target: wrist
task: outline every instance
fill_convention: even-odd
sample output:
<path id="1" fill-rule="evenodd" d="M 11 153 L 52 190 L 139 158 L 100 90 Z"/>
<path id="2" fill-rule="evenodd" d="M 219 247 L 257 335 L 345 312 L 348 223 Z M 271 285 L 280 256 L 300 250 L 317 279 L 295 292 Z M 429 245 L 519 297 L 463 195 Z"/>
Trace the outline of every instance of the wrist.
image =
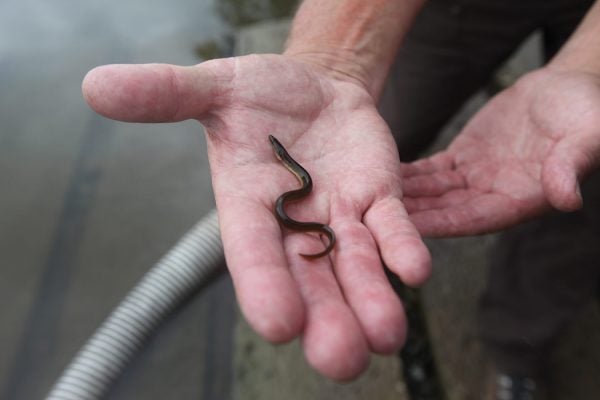
<path id="1" fill-rule="evenodd" d="M 583 57 L 576 53 L 568 54 L 570 53 L 564 53 L 558 56 L 546 65 L 546 69 L 554 72 L 571 73 L 583 73 L 600 80 L 600 59 L 595 59 L 584 55 Z"/>
<path id="2" fill-rule="evenodd" d="M 285 55 L 298 59 L 322 68 L 328 73 L 337 78 L 347 80 L 362 85 L 374 99 L 378 98 L 398 48 L 413 19 L 425 0 L 350 0 L 338 1 L 316 0 L 305 0 L 299 9 L 294 20 L 286 48 Z"/>
<path id="3" fill-rule="evenodd" d="M 357 62 L 354 54 L 350 51 L 333 48 L 329 49 L 320 46 L 320 50 L 316 51 L 310 48 L 295 47 L 286 49 L 284 55 L 309 65 L 319 70 L 326 75 L 330 77 L 341 81 L 345 81 L 359 86 L 371 94 L 374 92 L 372 77 L 367 69 L 361 63 Z"/>
<path id="4" fill-rule="evenodd" d="M 596 1 L 572 36 L 554 58 L 549 62 L 548 67 L 556 71 L 585 73 L 600 78 L 600 1 Z"/>

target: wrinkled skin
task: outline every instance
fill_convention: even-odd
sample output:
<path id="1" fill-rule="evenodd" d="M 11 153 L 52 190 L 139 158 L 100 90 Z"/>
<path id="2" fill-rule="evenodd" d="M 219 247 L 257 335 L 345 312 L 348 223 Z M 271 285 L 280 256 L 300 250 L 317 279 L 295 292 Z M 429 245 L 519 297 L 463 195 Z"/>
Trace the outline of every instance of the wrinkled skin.
<path id="1" fill-rule="evenodd" d="M 405 204 L 413 221 L 424 236 L 450 236 L 474 234 L 498 230 L 510 226 L 541 213 L 550 207 L 569 212 L 582 206 L 578 181 L 599 165 L 600 145 L 600 80 L 591 74 L 580 72 L 569 72 L 550 67 L 546 67 L 525 76 L 512 87 L 497 95 L 477 113 L 447 149 L 426 159 L 403 165 Z"/>
<path id="2" fill-rule="evenodd" d="M 551 206 L 568 211 L 582 206 L 577 181 L 598 165 L 600 150 L 600 88 L 597 78 L 588 74 L 545 68 L 522 78 L 516 85 L 495 97 L 474 117 L 448 149 L 429 158 L 401 166 L 391 134 L 377 112 L 372 98 L 359 82 L 287 56 L 252 56 L 208 62 L 191 67 L 160 65 L 101 67 L 90 72 L 83 83 L 84 96 L 93 109 L 108 117 L 125 121 L 156 122 L 198 119 L 206 129 L 210 164 L 226 257 L 242 312 L 256 331 L 271 342 L 285 342 L 300 335 L 308 362 L 323 375 L 339 380 L 353 379 L 366 368 L 370 352 L 390 354 L 402 346 L 407 328 L 402 307 L 383 274 L 382 261 L 408 285 L 419 285 L 430 274 L 430 257 L 419 235 L 444 236 L 471 234 L 501 229 L 538 214 Z M 291 218 L 329 223 L 339 239 L 331 256 L 309 261 L 297 254 L 321 251 L 323 245 L 315 235 L 282 231 L 273 214 L 273 202 L 283 192 L 298 186 L 295 178 L 275 159 L 267 138 L 270 133 L 278 137 L 293 157 L 311 173 L 316 187 L 308 198 L 287 208 Z"/>
<path id="3" fill-rule="evenodd" d="M 243 314 L 258 333 L 272 342 L 286 342 L 300 335 L 308 362 L 324 375 L 337 380 L 353 379 L 366 368 L 370 352 L 389 354 L 397 350 L 404 342 L 406 326 L 402 305 L 385 277 L 382 261 L 407 284 L 415 285 L 423 282 L 430 273 L 430 257 L 417 231 L 409 219 L 402 203 L 400 164 L 394 142 L 388 128 L 377 113 L 373 99 L 358 82 L 329 74 L 325 69 L 285 56 L 268 55 L 216 60 L 189 67 L 162 65 L 126 66 L 104 66 L 91 71 L 84 80 L 83 95 L 94 110 L 113 119 L 141 122 L 156 122 L 198 119 L 205 127 L 213 183 L 226 258 Z M 295 159 L 311 173 L 314 183 L 313 193 L 307 198 L 286 208 L 294 219 L 327 223 L 334 229 L 338 242 L 329 257 L 309 261 L 298 254 L 318 252 L 324 247 L 317 235 L 282 231 L 273 214 L 273 203 L 280 193 L 298 187 L 298 182 L 275 158 L 268 140 L 269 133 L 275 135 Z"/>

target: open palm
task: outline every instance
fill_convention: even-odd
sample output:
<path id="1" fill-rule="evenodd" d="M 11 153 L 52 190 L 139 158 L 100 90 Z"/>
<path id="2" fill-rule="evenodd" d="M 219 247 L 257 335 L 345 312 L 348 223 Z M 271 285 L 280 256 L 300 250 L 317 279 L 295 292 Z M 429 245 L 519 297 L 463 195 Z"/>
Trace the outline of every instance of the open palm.
<path id="1" fill-rule="evenodd" d="M 120 120 L 144 122 L 177 121 L 192 118 L 200 120 L 206 129 L 209 156 L 225 254 L 242 311 L 250 323 L 261 335 L 274 342 L 287 341 L 301 334 L 308 361 L 323 374 L 336 379 L 350 379 L 365 369 L 370 351 L 389 353 L 401 346 L 405 333 L 405 321 L 401 305 L 386 279 L 381 260 L 410 285 L 422 282 L 429 273 L 429 256 L 402 204 L 400 165 L 391 135 L 376 111 L 373 100 L 364 89 L 355 83 L 332 78 L 323 70 L 283 56 L 268 55 L 215 60 L 192 67 L 161 65 L 101 67 L 90 72 L 84 82 L 84 94 L 89 104 L 101 114 Z M 310 196 L 287 207 L 289 215 L 297 220 L 327 223 L 334 229 L 338 240 L 330 256 L 311 260 L 301 257 L 298 253 L 317 253 L 324 245 L 316 234 L 282 231 L 273 214 L 273 203 L 280 194 L 300 186 L 293 175 L 275 158 L 268 140 L 269 133 L 276 136 L 299 163 L 312 175 L 314 187 Z"/>
<path id="2" fill-rule="evenodd" d="M 422 234 L 430 236 L 445 236 L 473 234 L 497 230 L 517 223 L 540 213 L 551 206 L 566 211 L 573 210 L 581 206 L 578 181 L 597 165 L 600 148 L 600 83 L 592 76 L 582 73 L 567 73 L 546 68 L 525 76 L 512 87 L 499 94 L 478 112 L 446 150 L 431 157 L 403 166 L 405 203 L 413 221 Z"/>

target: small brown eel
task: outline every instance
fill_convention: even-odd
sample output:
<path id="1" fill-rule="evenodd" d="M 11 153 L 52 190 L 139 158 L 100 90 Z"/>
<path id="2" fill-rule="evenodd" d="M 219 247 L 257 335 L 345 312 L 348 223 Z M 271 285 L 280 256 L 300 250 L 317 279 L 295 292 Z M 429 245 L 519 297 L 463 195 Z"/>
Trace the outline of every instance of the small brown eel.
<path id="1" fill-rule="evenodd" d="M 334 247 L 336 239 L 334 231 L 328 225 L 316 222 L 303 222 L 297 221 L 289 217 L 286 213 L 284 207 L 287 202 L 301 199 L 309 195 L 312 189 L 312 180 L 308 172 L 298 163 L 291 157 L 281 143 L 273 136 L 269 134 L 269 139 L 273 148 L 276 158 L 282 162 L 285 167 L 297 177 L 301 184 L 301 188 L 283 193 L 275 202 L 274 212 L 280 224 L 288 229 L 298 231 L 308 231 L 321 233 L 328 237 L 329 243 L 323 251 L 315 254 L 304 254 L 300 253 L 301 256 L 312 259 L 327 255 Z"/>

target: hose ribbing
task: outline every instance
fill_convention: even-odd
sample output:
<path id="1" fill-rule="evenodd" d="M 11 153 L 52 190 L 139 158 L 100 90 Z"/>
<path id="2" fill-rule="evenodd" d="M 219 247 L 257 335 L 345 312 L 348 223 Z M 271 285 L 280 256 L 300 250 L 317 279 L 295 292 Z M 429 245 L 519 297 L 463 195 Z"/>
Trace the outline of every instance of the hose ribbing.
<path id="1" fill-rule="evenodd" d="M 47 396 L 45 400 L 93 400 L 102 398 L 126 365 L 141 348 L 147 339 L 170 314 L 205 283 L 214 274 L 224 265 L 223 247 L 221 242 L 216 210 L 212 210 L 201 220 L 148 272 L 109 316 L 81 349 L 63 372 Z"/>

